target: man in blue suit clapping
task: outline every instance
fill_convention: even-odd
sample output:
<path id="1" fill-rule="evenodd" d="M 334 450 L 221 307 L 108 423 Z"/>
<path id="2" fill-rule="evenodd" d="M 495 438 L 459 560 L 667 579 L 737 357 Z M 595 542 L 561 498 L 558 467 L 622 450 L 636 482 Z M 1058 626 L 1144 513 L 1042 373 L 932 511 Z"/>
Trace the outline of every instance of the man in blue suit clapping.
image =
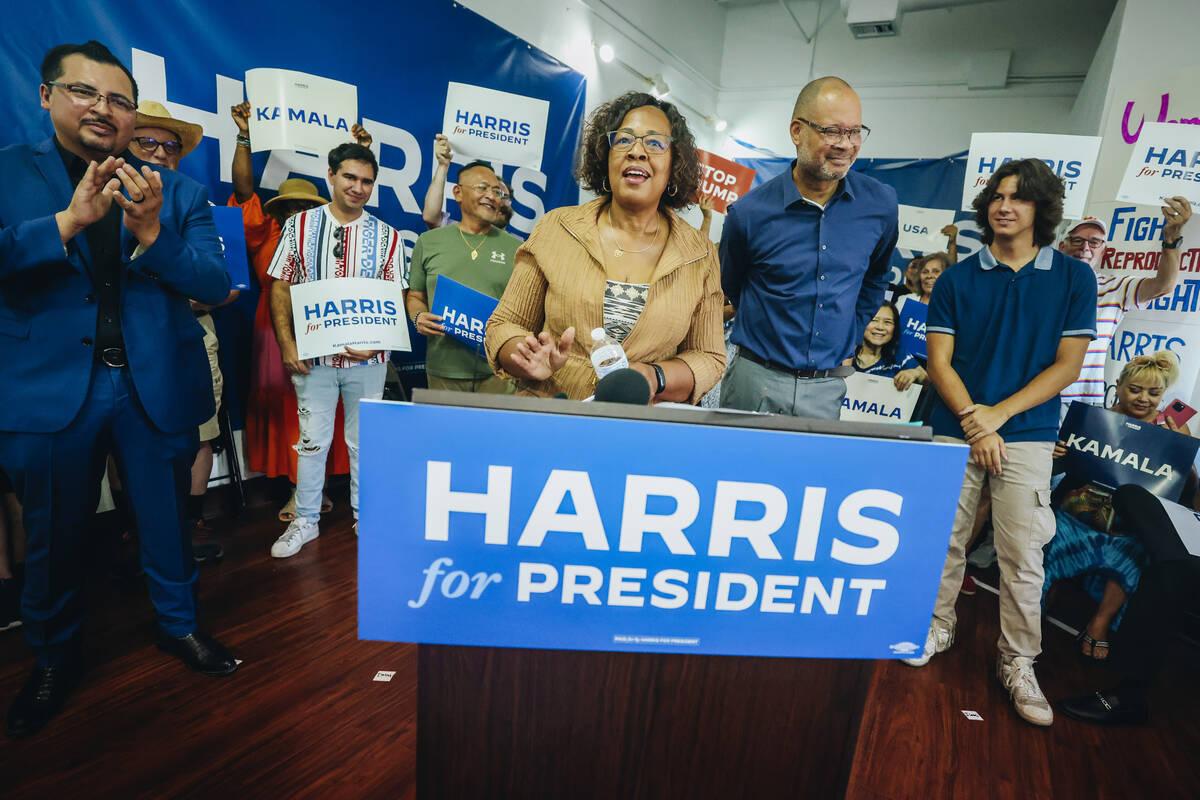
<path id="1" fill-rule="evenodd" d="M 0 198 L 0 361 L 7 371 L 0 385 L 0 466 L 11 478 L 23 505 L 28 538 L 26 584 L 22 600 L 24 631 L 37 656 L 34 670 L 8 712 L 9 735 L 32 734 L 56 714 L 82 675 L 81 637 L 84 536 L 96 507 L 106 455 L 114 452 L 140 530 L 143 562 L 160 632 L 160 647 L 206 675 L 229 675 L 237 664 L 217 641 L 197 630 L 194 589 L 196 567 L 184 528 L 182 503 L 196 446 L 196 426 L 213 413 L 213 397 L 202 331 L 189 307 L 188 297 L 214 306 L 225 299 L 230 285 L 204 187 L 179 173 L 152 169 L 125 151 L 134 129 L 137 92 L 131 73 L 103 44 L 92 42 L 51 48 L 42 63 L 41 104 L 49 113 L 55 136 L 39 144 L 0 149 L 0 173 L 8 189 Z"/>

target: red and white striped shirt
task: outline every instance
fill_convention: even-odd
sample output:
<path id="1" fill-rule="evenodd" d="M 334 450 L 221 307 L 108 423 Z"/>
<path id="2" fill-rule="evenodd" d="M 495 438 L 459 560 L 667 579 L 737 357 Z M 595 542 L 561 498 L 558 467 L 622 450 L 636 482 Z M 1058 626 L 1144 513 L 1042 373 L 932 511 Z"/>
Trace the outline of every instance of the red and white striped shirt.
<path id="1" fill-rule="evenodd" d="M 333 278 L 351 277 L 372 278 L 399 282 L 402 288 L 408 288 L 407 277 L 404 273 L 403 244 L 399 234 L 392 227 L 365 211 L 351 223 L 343 225 L 334 218 L 327 204 L 293 215 L 284 223 L 279 243 L 267 273 L 272 277 L 293 284 Z M 359 363 L 376 364 L 386 363 L 389 354 L 385 351 L 364 362 L 354 362 L 342 355 L 327 355 L 309 361 L 332 367 L 352 367 Z"/>
<path id="2" fill-rule="evenodd" d="M 1149 303 L 1138 304 L 1136 299 L 1139 287 L 1146 278 L 1142 276 L 1098 276 L 1097 337 L 1090 342 L 1079 378 L 1061 394 L 1062 403 L 1067 404 L 1075 400 L 1094 405 L 1103 405 L 1105 397 L 1104 367 L 1112 338 L 1125 313 L 1138 308 L 1145 308 Z"/>

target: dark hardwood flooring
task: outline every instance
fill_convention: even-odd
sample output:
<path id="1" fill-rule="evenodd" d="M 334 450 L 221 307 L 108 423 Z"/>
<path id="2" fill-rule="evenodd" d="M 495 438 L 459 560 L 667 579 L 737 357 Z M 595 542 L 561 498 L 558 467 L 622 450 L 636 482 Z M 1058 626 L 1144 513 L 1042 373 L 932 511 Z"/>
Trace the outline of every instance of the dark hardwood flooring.
<path id="1" fill-rule="evenodd" d="M 0 798 L 231 797 L 411 798 L 416 796 L 417 659 L 415 646 L 358 641 L 356 623 L 356 543 L 344 492 L 322 524 L 322 536 L 290 560 L 270 559 L 269 546 L 281 531 L 273 504 L 254 507 L 220 536 L 227 553 L 221 564 L 202 568 L 200 583 L 202 625 L 245 661 L 234 676 L 220 680 L 192 673 L 154 647 L 151 609 L 141 580 L 118 582 L 99 575 L 89 584 L 86 681 L 57 718 L 30 740 L 0 740 Z M 896 662 L 877 662 L 863 715 L 846 797 L 874 800 L 881 798 L 1200 798 L 1200 701 L 1196 689 L 1200 652 L 1181 643 L 1172 644 L 1172 663 L 1153 695 L 1151 726 L 1102 730 L 1058 716 L 1050 729 L 1035 728 L 1017 718 L 993 672 L 998 623 L 996 597 L 981 588 L 977 596 L 960 598 L 958 639 L 952 649 L 918 670 Z M 1069 635 L 1048 624 L 1037 675 L 1052 701 L 1111 681 L 1102 665 L 1080 663 Z M 5 711 L 32 664 L 18 629 L 0 633 L 0 705 Z M 377 669 L 397 672 L 391 683 L 373 681 Z M 976 710 L 984 720 L 970 722 L 960 711 Z M 801 784 L 793 796 L 809 797 Z"/>

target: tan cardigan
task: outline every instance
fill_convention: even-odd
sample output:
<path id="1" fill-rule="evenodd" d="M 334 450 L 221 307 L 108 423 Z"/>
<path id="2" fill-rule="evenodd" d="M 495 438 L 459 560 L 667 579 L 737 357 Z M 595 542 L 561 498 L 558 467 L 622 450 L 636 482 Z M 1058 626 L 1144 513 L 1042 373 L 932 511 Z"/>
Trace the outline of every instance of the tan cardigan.
<path id="1" fill-rule="evenodd" d="M 540 382 L 518 380 L 519 393 L 550 397 L 562 391 L 575 400 L 592 395 L 597 380 L 589 356 L 590 330 L 603 326 L 603 300 L 606 283 L 597 221 L 609 198 L 599 198 L 584 205 L 554 209 L 541 219 L 524 245 L 517 251 L 513 273 L 498 306 L 487 323 L 485 345 L 488 360 L 498 375 L 509 377 L 496 358 L 503 344 L 513 338 L 548 330 L 557 340 L 565 329 L 574 325 L 577 333 L 566 363 L 548 379 Z M 645 308 L 623 344 L 630 362 L 656 362 L 678 357 L 690 367 L 696 381 L 690 401 L 695 403 L 718 382 L 725 368 L 725 349 L 722 330 L 723 295 L 714 244 L 668 209 L 669 235 L 651 280 Z"/>

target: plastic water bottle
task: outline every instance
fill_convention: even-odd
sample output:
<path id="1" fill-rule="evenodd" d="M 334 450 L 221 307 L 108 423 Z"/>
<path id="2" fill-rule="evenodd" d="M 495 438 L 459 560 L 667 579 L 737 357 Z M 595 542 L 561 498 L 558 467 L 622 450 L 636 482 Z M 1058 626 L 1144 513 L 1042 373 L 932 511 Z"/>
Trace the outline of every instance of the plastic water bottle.
<path id="1" fill-rule="evenodd" d="M 619 369 L 628 368 L 629 364 L 625 353 L 620 343 L 607 334 L 603 327 L 598 327 L 591 332 L 592 343 L 590 357 L 598 378 L 602 378 L 611 372 Z"/>

